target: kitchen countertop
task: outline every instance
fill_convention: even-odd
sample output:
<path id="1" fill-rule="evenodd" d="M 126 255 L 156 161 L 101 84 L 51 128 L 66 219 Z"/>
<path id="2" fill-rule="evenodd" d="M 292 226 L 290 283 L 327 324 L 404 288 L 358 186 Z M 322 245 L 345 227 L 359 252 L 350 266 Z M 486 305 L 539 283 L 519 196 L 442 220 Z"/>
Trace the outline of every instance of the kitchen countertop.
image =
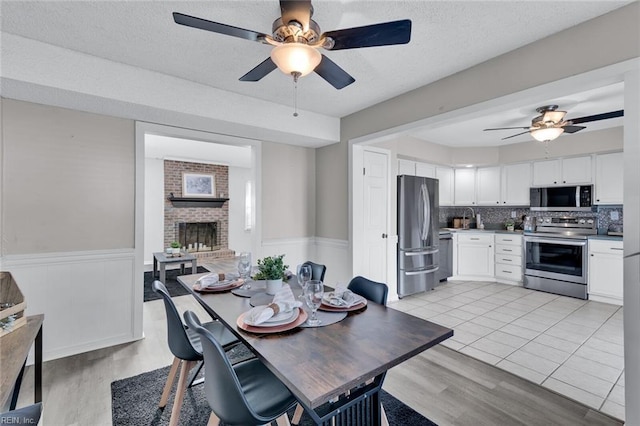
<path id="1" fill-rule="evenodd" d="M 487 233 L 514 234 L 523 235 L 523 230 L 508 231 L 505 229 L 485 229 L 483 230 L 475 228 L 466 229 L 458 228 L 440 228 L 440 232 L 450 232 L 454 233 L 458 232 L 463 233 Z"/>
<path id="2" fill-rule="evenodd" d="M 621 236 L 614 236 L 603 234 L 600 234 L 596 235 L 592 235 L 588 237 L 588 239 L 599 240 L 604 240 L 619 241 L 623 241 L 623 237 Z"/>
<path id="3" fill-rule="evenodd" d="M 450 232 L 451 233 L 480 233 L 509 234 L 513 234 L 524 235 L 522 230 L 509 231 L 502 229 L 487 229 L 483 230 L 475 228 L 468 229 L 456 228 L 440 228 L 440 233 Z M 588 239 L 599 240 L 623 241 L 623 236 L 614 236 L 603 234 L 599 234 L 597 235 L 592 235 L 588 236 Z"/>

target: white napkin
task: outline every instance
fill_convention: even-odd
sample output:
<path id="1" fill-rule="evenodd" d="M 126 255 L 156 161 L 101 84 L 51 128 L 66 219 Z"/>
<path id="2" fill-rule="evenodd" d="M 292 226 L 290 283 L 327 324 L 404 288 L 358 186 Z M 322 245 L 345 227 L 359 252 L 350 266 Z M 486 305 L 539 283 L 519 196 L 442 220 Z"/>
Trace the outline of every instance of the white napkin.
<path id="1" fill-rule="evenodd" d="M 285 313 L 302 306 L 302 302 L 296 300 L 291 289 L 288 285 L 283 285 L 276 293 L 271 304 L 269 305 L 265 305 L 257 306 L 247 311 L 244 317 L 244 322 L 249 325 L 258 325 L 268 320 L 278 313 Z"/>
<path id="2" fill-rule="evenodd" d="M 336 286 L 334 291 L 327 293 L 324 297 L 324 302 L 332 306 L 339 307 L 349 308 L 353 306 L 357 305 L 365 301 L 363 297 L 347 289 L 347 285 L 343 283 L 338 283 Z"/>
<path id="3" fill-rule="evenodd" d="M 239 276 L 237 273 L 218 274 L 218 273 L 213 272 L 200 278 L 196 281 L 200 286 L 202 288 L 209 288 L 213 287 L 226 285 L 233 281 L 237 280 Z"/>

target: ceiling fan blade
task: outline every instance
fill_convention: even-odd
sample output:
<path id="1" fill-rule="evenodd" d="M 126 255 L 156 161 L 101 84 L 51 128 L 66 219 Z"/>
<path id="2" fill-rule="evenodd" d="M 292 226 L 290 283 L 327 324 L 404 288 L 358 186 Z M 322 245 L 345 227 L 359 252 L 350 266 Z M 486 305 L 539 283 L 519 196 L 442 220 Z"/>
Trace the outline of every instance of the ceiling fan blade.
<path id="1" fill-rule="evenodd" d="M 495 128 L 483 129 L 483 131 L 487 131 L 502 130 L 506 130 L 525 129 L 529 129 L 530 127 L 526 126 L 528 127 L 511 127 Z"/>
<path id="2" fill-rule="evenodd" d="M 255 41 L 261 42 L 270 36 L 250 30 L 240 28 L 195 17 L 183 14 L 177 12 L 173 12 L 174 21 L 178 24 L 194 28 L 245 39 Z"/>
<path id="3" fill-rule="evenodd" d="M 355 79 L 340 67 L 323 54 L 322 59 L 319 65 L 313 71 L 320 76 L 337 89 L 341 89 L 349 85 L 355 81 Z"/>
<path id="4" fill-rule="evenodd" d="M 270 56 L 261 63 L 255 67 L 239 79 L 241 81 L 248 81 L 253 82 L 258 81 L 264 77 L 277 68 L 276 64 L 272 60 Z"/>
<path id="5" fill-rule="evenodd" d="M 292 21 L 296 21 L 302 25 L 304 32 L 308 31 L 312 12 L 311 0 L 280 0 L 280 4 L 282 20 L 285 25 Z"/>
<path id="6" fill-rule="evenodd" d="M 321 38 L 331 38 L 334 42 L 333 47 L 327 47 L 328 50 L 338 50 L 379 46 L 405 44 L 409 42 L 411 37 L 411 20 L 407 19 L 359 27 L 330 31 L 322 34 Z"/>
<path id="7" fill-rule="evenodd" d="M 512 135 L 501 139 L 502 140 L 510 139 L 511 138 L 525 134 L 529 133 L 531 132 L 528 131 L 524 132 Z"/>
<path id="8" fill-rule="evenodd" d="M 564 133 L 572 134 L 586 128 L 585 126 L 579 126 L 569 125 L 565 125 L 567 126 L 562 126 Z"/>
<path id="9" fill-rule="evenodd" d="M 596 121 L 613 118 L 622 117 L 624 114 L 624 110 L 615 111 L 604 113 L 588 116 L 567 120 L 572 122 L 573 124 L 577 124 Z"/>

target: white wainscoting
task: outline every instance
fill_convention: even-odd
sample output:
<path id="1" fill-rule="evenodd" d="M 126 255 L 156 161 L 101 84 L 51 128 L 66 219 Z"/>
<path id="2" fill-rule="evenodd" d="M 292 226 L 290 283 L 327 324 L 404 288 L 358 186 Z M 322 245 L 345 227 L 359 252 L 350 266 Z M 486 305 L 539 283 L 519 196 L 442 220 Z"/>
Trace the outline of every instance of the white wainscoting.
<path id="1" fill-rule="evenodd" d="M 134 250 L 118 250 L 6 256 L 2 259 L 2 270 L 11 272 L 24 295 L 27 303 L 26 315 L 44 314 L 43 337 L 43 356 L 45 361 L 119 344 L 142 338 L 135 325 L 136 309 L 142 310 L 142 275 L 136 280 Z"/>
<path id="2" fill-rule="evenodd" d="M 328 267 L 325 275 L 325 281 L 328 285 L 332 285 L 338 282 L 348 282 L 353 278 L 351 256 L 348 241 L 335 239 L 316 237 L 315 242 L 316 255 L 317 263 L 325 264 Z"/>

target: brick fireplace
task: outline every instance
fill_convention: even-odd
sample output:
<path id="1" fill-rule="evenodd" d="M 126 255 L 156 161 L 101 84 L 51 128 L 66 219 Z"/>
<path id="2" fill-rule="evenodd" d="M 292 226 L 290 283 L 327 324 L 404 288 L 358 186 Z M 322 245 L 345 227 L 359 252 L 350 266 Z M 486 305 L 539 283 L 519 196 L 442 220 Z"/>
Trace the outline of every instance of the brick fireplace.
<path id="1" fill-rule="evenodd" d="M 234 256 L 234 252 L 228 248 L 228 207 L 230 200 L 223 203 L 221 207 L 175 207 L 169 199 L 172 193 L 174 197 L 183 197 L 182 191 L 183 183 L 182 179 L 183 173 L 189 173 L 213 175 L 215 183 L 214 193 L 217 197 L 224 198 L 228 197 L 228 167 L 221 165 L 164 160 L 164 246 L 169 247 L 172 241 L 177 241 L 186 249 L 199 258 L 206 257 L 217 258 Z"/>

